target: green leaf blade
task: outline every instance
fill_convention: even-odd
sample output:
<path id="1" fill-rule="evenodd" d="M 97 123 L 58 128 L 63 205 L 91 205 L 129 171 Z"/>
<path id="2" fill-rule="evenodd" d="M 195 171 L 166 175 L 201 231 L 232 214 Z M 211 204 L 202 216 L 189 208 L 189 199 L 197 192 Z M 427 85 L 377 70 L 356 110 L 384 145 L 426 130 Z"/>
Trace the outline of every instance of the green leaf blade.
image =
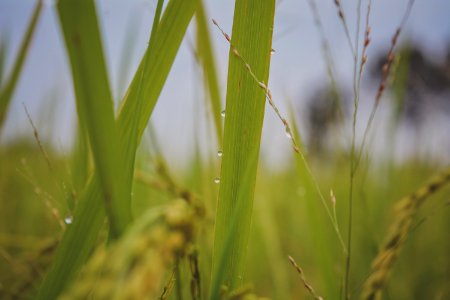
<path id="1" fill-rule="evenodd" d="M 249 237 L 254 194 L 254 189 L 260 145 L 260 140 L 264 115 L 265 99 L 265 94 L 247 69 L 244 62 L 235 55 L 232 48 L 229 57 L 229 66 L 223 155 L 218 205 L 216 218 L 212 278 L 213 285 L 224 284 L 232 289 L 242 284 L 245 253 Z M 252 69 L 257 78 L 267 84 L 269 72 L 275 5 L 275 1 L 236 0 L 233 28 L 232 43 Z M 230 219 L 237 223 L 237 226 L 229 226 Z M 223 257 L 227 257 L 228 263 L 221 263 Z M 233 237 L 227 242 L 228 235 Z"/>
<path id="2" fill-rule="evenodd" d="M 82 128 L 87 129 L 92 149 L 96 168 L 102 188 L 105 207 L 108 213 L 112 236 L 119 236 L 131 221 L 130 200 L 130 188 L 125 185 L 126 180 L 119 168 L 118 144 L 116 134 L 116 126 L 114 118 L 113 102 L 109 84 L 94 2 L 90 1 L 61 0 L 58 5 L 58 9 L 61 23 L 71 64 L 72 74 L 76 97 L 77 107 L 80 123 L 84 122 Z"/>

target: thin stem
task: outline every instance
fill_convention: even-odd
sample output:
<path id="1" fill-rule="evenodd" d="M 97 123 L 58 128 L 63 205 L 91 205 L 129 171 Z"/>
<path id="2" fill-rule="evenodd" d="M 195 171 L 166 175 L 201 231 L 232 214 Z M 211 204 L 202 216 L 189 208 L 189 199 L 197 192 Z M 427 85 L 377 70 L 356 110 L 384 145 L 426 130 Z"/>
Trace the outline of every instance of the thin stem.
<path id="1" fill-rule="evenodd" d="M 333 101 L 336 100 L 338 104 L 337 113 L 338 111 L 338 117 L 343 124 L 344 118 L 344 114 L 342 110 L 342 105 L 343 105 L 340 93 L 339 94 L 338 85 L 334 73 L 335 68 L 330 46 L 328 40 L 326 39 L 325 32 L 316 3 L 316 0 L 307 0 L 313 16 L 314 22 L 319 34 L 322 51 L 326 66 L 327 75 L 330 81 L 331 86 L 331 90 L 333 97 Z M 340 128 L 342 131 L 343 129 L 341 126 Z"/>
<path id="2" fill-rule="evenodd" d="M 288 256 L 288 258 L 290 262 L 295 269 L 299 275 L 302 282 L 304 286 L 315 300 L 323 300 L 323 298 L 317 294 L 312 286 L 307 281 L 302 268 L 301 268 L 291 256 Z"/>
<path id="3" fill-rule="evenodd" d="M 348 299 L 348 290 L 351 260 L 352 222 L 353 224 L 353 196 L 354 178 L 360 162 L 369 131 L 372 125 L 376 111 L 385 88 L 390 69 L 394 60 L 394 50 L 401 32 L 411 12 L 415 0 L 410 0 L 400 25 L 395 32 L 391 42 L 391 46 L 387 56 L 387 60 L 382 69 L 382 77 L 375 100 L 371 113 L 364 132 L 361 148 L 358 154 L 356 154 L 355 144 L 356 130 L 356 119 L 359 101 L 360 83 L 364 65 L 367 59 L 365 55 L 367 47 L 370 41 L 369 37 L 370 31 L 369 22 L 369 18 L 371 6 L 371 1 L 369 0 L 366 18 L 366 29 L 365 38 L 358 79 L 356 80 L 356 74 L 357 52 L 355 56 L 354 83 L 354 96 L 355 94 L 353 121 L 352 136 L 350 176 L 349 193 L 349 208 L 348 231 L 348 250 L 345 269 L 344 292 L 344 296 Z M 359 34 L 360 10 L 360 6 L 361 0 L 358 3 L 358 23 L 357 34 Z"/>
<path id="4" fill-rule="evenodd" d="M 355 56 L 355 51 L 350 35 L 350 33 L 345 16 L 340 0 L 334 0 L 335 5 L 338 10 L 338 15 L 344 28 L 346 39 L 349 45 L 349 47 L 353 56 Z"/>
<path id="5" fill-rule="evenodd" d="M 175 280 L 176 296 L 177 300 L 183 300 L 183 296 L 182 289 L 183 291 L 182 285 L 180 269 L 180 258 L 178 255 L 176 259 L 175 274 Z"/>
<path id="6" fill-rule="evenodd" d="M 411 13 L 415 0 L 409 0 L 407 7 L 401 22 L 394 34 L 391 41 L 391 46 L 388 53 L 386 62 L 382 68 L 382 76 L 375 99 L 375 101 L 372 108 L 371 113 L 366 125 L 360 150 L 355 164 L 355 168 L 358 167 L 365 147 L 369 132 L 372 126 L 373 121 L 380 101 L 385 89 L 386 84 L 393 61 L 395 56 L 394 51 L 399 37 L 402 29 L 403 29 Z"/>
<path id="7" fill-rule="evenodd" d="M 352 133 L 350 162 L 350 176 L 348 208 L 348 227 L 347 252 L 345 268 L 344 287 L 344 295 L 347 299 L 350 271 L 351 261 L 352 230 L 353 216 L 353 197 L 354 175 L 355 149 L 356 131 L 356 127 L 357 117 L 359 105 L 359 90 L 360 88 L 359 83 L 359 79 L 357 71 L 358 67 L 359 43 L 360 28 L 361 12 L 361 0 L 359 0 L 357 6 L 357 23 L 355 35 L 355 50 L 353 53 L 354 62 L 353 79 L 353 84 L 354 106 L 352 128 Z"/>

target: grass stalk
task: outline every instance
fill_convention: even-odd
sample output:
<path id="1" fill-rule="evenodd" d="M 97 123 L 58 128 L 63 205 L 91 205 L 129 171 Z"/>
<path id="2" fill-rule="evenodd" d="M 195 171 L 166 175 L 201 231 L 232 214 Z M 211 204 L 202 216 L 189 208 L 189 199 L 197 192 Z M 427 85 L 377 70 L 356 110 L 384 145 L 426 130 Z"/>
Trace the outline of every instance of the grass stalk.
<path id="1" fill-rule="evenodd" d="M 353 194 L 354 190 L 355 168 L 356 134 L 356 126 L 359 107 L 360 95 L 360 79 L 361 72 L 357 72 L 358 69 L 359 47 L 361 20 L 361 0 L 358 0 L 356 13 L 357 17 L 357 20 L 355 36 L 355 49 L 353 53 L 353 106 L 354 104 L 352 123 L 351 153 L 350 154 L 349 190 L 348 207 L 348 213 L 347 246 L 348 251 L 346 256 L 345 263 L 344 288 L 344 296 L 347 300 L 351 263 L 352 238 L 353 220 Z"/>
<path id="2" fill-rule="evenodd" d="M 338 12 L 338 16 L 341 22 L 345 32 L 346 40 L 347 41 L 352 54 L 354 56 L 356 55 L 355 46 L 356 45 L 353 45 L 351 37 L 349 28 L 347 23 L 347 19 L 343 9 L 342 4 L 340 0 L 334 0 L 334 3 Z"/>
<path id="3" fill-rule="evenodd" d="M 370 29 L 368 26 L 370 10 L 371 6 L 371 1 L 369 1 L 368 5 L 366 21 L 366 29 L 363 52 L 361 59 L 360 69 L 358 79 L 356 80 L 356 73 L 357 53 L 355 53 L 355 71 L 354 75 L 355 95 L 352 134 L 350 173 L 349 196 L 348 236 L 348 252 L 345 264 L 344 293 L 344 297 L 348 297 L 351 256 L 352 230 L 353 214 L 353 192 L 354 178 L 363 154 L 369 132 L 372 126 L 373 121 L 382 96 L 385 90 L 391 67 L 395 57 L 394 50 L 401 32 L 411 12 L 415 0 L 409 0 L 405 13 L 399 26 L 395 32 L 391 41 L 391 46 L 388 53 L 386 62 L 383 66 L 382 71 L 382 77 L 370 115 L 365 128 L 361 145 L 357 154 L 355 142 L 356 136 L 356 119 L 359 101 L 359 88 L 363 67 L 367 59 L 365 52 L 370 39 L 369 40 Z"/>
<path id="4" fill-rule="evenodd" d="M 235 6 L 235 10 L 229 58 L 229 65 L 223 155 L 215 230 L 212 273 L 213 294 L 218 292 L 218 287 L 225 285 L 231 290 L 241 285 L 243 280 L 244 261 L 250 230 L 256 174 L 265 104 L 265 94 L 255 82 L 242 60 L 237 56 L 235 50 L 239 49 L 240 57 L 245 57 L 248 64 L 252 66 L 254 74 L 267 85 L 269 70 L 275 5 L 275 1 L 237 0 Z M 229 221 L 233 220 L 238 226 L 230 226 Z"/>
<path id="5" fill-rule="evenodd" d="M 354 167 L 357 168 L 360 162 L 365 149 L 370 130 L 371 130 L 375 115 L 382 97 L 385 91 L 391 68 L 395 58 L 395 50 L 400 34 L 406 23 L 410 15 L 415 2 L 415 0 L 409 0 L 404 14 L 402 20 L 400 24 L 397 28 L 391 40 L 390 48 L 388 52 L 386 61 L 382 68 L 382 75 L 381 79 L 370 114 L 369 118 L 366 124 L 360 148 L 356 162 Z"/>

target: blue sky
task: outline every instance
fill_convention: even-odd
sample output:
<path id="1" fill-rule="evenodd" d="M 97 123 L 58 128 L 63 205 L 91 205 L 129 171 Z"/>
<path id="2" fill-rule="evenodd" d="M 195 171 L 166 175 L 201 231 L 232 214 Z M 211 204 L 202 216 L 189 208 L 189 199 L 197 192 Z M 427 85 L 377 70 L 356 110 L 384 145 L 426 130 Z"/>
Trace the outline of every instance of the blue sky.
<path id="1" fill-rule="evenodd" d="M 25 103 L 44 139 L 48 137 L 58 148 L 66 149 L 73 139 L 73 128 L 75 120 L 75 112 L 72 86 L 63 42 L 59 27 L 54 1 L 47 1 L 9 113 L 3 141 L 20 135 L 33 136 L 21 103 Z M 275 100 L 283 112 L 287 115 L 287 101 L 295 101 L 299 107 L 313 87 L 322 85 L 326 78 L 319 38 L 306 0 L 278 0 L 275 24 L 273 47 L 276 51 L 272 58 L 270 84 Z M 212 132 L 211 125 L 207 124 L 200 74 L 188 45 L 194 41 L 194 29 L 191 25 L 152 117 L 158 134 L 169 155 L 181 158 L 191 151 L 194 131 L 198 132 L 203 145 L 209 142 Z M 98 0 L 97 5 L 113 93 L 117 99 L 125 84 L 119 84 L 121 79 L 130 80 L 140 58 L 145 49 L 156 4 L 156 0 Z M 402 34 L 402 40 L 407 39 L 418 45 L 436 60 L 443 59 L 446 47 L 450 44 L 450 0 L 417 0 L 407 24 Z M 337 79 L 343 84 L 350 84 L 352 75 L 352 61 L 349 49 L 332 0 L 316 0 L 335 61 Z M 10 69 L 31 14 L 35 0 L 0 0 L 0 36 L 8 40 L 7 70 Z M 407 1 L 403 0 L 375 0 L 373 4 L 371 17 L 372 33 L 372 43 L 369 50 L 369 59 L 387 49 L 392 35 L 401 20 Z M 267 108 L 263 136 L 263 155 L 276 163 L 289 151 L 289 141 L 285 138 L 282 125 L 271 110 Z M 206 1 L 210 17 L 215 18 L 227 32 L 231 32 L 234 3 L 228 0 Z M 211 24 L 211 32 L 216 52 L 216 59 L 219 69 L 223 100 L 225 96 L 228 44 Z M 342 0 L 351 33 L 354 33 L 356 0 Z M 120 65 L 123 50 L 128 49 L 126 70 Z M 437 133 L 430 145 L 442 139 L 441 133 Z M 374 95 L 368 94 L 363 97 L 369 104 Z M 363 104 L 361 118 L 364 119 L 365 109 Z"/>

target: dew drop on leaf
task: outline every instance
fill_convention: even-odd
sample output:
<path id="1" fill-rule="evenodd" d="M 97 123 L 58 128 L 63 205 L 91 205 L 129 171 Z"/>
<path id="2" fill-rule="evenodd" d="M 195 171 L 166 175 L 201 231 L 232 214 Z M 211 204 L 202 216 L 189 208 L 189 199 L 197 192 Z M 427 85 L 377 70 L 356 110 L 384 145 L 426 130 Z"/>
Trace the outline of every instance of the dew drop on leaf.
<path id="1" fill-rule="evenodd" d="M 64 219 L 64 223 L 68 225 L 72 223 L 73 221 L 73 216 L 71 215 L 67 215 Z"/>

